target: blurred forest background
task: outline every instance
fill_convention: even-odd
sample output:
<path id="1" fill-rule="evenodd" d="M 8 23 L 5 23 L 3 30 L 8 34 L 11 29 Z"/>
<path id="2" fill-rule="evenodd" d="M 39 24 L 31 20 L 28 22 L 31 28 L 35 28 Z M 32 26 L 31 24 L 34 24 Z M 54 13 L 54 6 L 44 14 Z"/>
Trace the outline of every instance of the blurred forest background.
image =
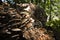
<path id="1" fill-rule="evenodd" d="M 60 32 L 60 0 L 2 0 L 3 2 L 7 2 L 11 4 L 18 3 L 30 3 L 30 2 L 38 5 L 45 10 L 46 14 L 48 17 L 47 18 L 46 27 L 50 27 L 54 29 L 59 39 L 60 35 L 59 36 Z"/>

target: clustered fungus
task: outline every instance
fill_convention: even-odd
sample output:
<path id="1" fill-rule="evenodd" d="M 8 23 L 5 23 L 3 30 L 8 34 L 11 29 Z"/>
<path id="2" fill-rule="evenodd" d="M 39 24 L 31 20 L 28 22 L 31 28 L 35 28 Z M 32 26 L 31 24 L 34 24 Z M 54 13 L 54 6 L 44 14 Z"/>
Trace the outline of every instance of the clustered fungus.
<path id="1" fill-rule="evenodd" d="M 53 36 L 50 34 L 49 35 L 47 31 L 44 27 L 43 29 L 44 25 L 42 24 L 46 22 L 46 17 L 47 17 L 43 10 L 40 8 L 38 8 L 38 6 L 34 4 L 30 3 L 26 3 L 16 4 L 16 8 L 9 7 L 11 6 L 7 3 L 2 3 L 2 5 L 0 5 L 0 39 L 3 40 L 55 40 Z"/>

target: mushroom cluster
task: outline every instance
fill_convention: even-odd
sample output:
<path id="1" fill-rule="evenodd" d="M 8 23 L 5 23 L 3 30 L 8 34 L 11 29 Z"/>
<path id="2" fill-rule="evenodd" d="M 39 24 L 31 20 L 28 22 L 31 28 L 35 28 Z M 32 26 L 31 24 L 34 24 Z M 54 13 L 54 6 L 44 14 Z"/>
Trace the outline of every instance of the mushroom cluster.
<path id="1" fill-rule="evenodd" d="M 43 12 L 42 12 L 43 10 L 38 9 L 38 6 L 31 3 L 24 3 L 23 4 L 21 3 L 21 4 L 16 4 L 16 8 L 13 8 L 10 6 L 10 4 L 7 3 L 2 3 L 2 5 L 0 5 L 0 38 L 1 40 L 56 40 L 53 38 L 54 35 L 48 34 L 47 30 L 45 28 L 43 28 L 44 25 L 43 24 L 42 21 L 46 22 L 46 20 L 43 20 L 44 17 L 43 17 L 45 15 L 45 13 L 43 14 Z M 40 16 L 40 19 L 39 19 Z M 46 19 L 46 16 L 45 19 Z M 40 12 L 40 13 L 39 13 Z M 43 16 L 42 15 L 43 15 Z M 53 33 L 52 34 L 53 34 Z"/>

